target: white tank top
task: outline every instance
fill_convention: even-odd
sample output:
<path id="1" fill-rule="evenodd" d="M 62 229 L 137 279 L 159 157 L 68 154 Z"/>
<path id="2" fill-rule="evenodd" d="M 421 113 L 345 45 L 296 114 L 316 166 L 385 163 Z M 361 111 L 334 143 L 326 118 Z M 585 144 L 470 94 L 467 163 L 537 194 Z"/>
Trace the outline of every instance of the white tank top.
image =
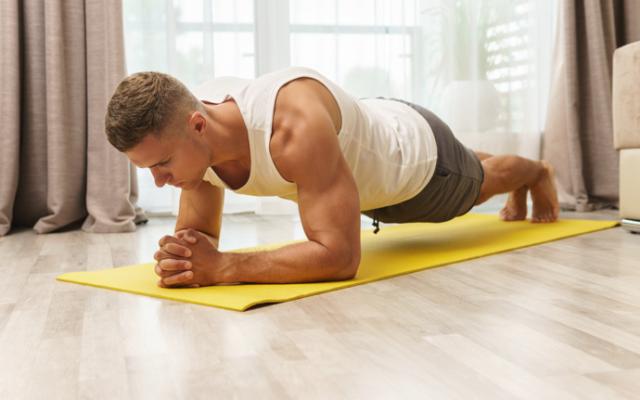
<path id="1" fill-rule="evenodd" d="M 341 112 L 342 126 L 338 135 L 340 148 L 353 174 L 359 192 L 360 208 L 363 211 L 399 203 L 416 195 L 427 185 L 435 170 L 437 155 L 436 143 L 432 130 L 424 118 L 410 106 L 397 101 L 382 99 L 356 99 L 316 71 L 307 68 L 293 67 L 264 75 L 254 80 L 225 77 L 214 79 L 193 90 L 194 96 L 217 104 L 232 97 L 238 106 L 247 129 L 251 161 L 250 174 L 246 183 L 234 191 L 241 194 L 261 196 L 276 196 L 297 201 L 297 186 L 280 175 L 270 155 L 269 148 L 276 95 L 281 87 L 292 80 L 303 77 L 315 79 L 324 85 L 333 95 Z M 231 189 L 212 169 L 208 168 L 203 179 L 215 186 Z"/>

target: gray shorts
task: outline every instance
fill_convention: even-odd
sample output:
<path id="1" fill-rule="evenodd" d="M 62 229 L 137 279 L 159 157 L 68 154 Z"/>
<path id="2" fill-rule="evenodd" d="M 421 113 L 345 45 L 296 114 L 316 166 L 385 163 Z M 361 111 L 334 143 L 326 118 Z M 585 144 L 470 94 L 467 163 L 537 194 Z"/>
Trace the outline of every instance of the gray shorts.
<path id="1" fill-rule="evenodd" d="M 423 107 L 402 100 L 392 99 L 404 103 L 412 107 L 424 117 L 433 131 L 437 147 L 437 161 L 434 174 L 423 190 L 411 199 L 392 205 L 376 209 L 361 212 L 374 219 L 374 226 L 378 227 L 376 221 L 391 223 L 422 222 L 443 222 L 466 213 L 473 207 L 480 194 L 480 190 L 484 177 L 484 172 L 480 161 L 473 151 L 468 149 L 456 139 L 448 126 L 434 114 Z"/>

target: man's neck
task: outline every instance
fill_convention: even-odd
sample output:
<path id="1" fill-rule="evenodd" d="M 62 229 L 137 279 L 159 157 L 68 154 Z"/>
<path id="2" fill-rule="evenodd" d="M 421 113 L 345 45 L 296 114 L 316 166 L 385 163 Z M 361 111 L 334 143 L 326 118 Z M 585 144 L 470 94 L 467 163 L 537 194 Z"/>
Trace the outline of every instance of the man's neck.
<path id="1" fill-rule="evenodd" d="M 209 124 L 207 129 L 208 143 L 210 147 L 212 156 L 211 165 L 234 164 L 238 163 L 244 166 L 250 166 L 250 156 L 247 129 L 239 109 L 234 101 L 228 101 L 217 104 L 204 103 L 209 119 Z"/>

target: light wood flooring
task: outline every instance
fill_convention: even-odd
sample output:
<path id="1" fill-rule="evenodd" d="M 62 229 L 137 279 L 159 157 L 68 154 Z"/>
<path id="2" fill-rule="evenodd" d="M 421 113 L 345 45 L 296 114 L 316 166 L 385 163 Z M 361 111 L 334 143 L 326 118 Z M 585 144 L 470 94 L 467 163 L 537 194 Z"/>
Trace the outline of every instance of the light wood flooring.
<path id="1" fill-rule="evenodd" d="M 55 277 L 62 272 L 95 269 L 150 261 L 158 238 L 172 229 L 172 218 L 155 218 L 134 233 L 101 235 L 73 231 L 39 236 L 25 229 L 0 239 L 0 399 L 537 399 L 639 399 L 640 393 L 640 237 L 617 228 L 487 257 L 281 304 L 262 307 L 241 313 L 99 289 L 55 281 Z M 299 238 L 303 235 L 296 217 L 225 216 L 221 248 L 228 249 Z M 586 215 L 615 218 L 615 212 Z"/>

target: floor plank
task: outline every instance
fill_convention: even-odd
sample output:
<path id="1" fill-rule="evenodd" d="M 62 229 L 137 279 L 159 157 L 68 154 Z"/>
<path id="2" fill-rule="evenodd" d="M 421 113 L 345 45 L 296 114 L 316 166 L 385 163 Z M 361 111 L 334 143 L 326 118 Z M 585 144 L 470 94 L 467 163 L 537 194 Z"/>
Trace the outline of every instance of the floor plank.
<path id="1" fill-rule="evenodd" d="M 89 398 L 94 399 L 199 398 L 376 398 L 599 399 L 634 398 L 640 388 L 640 270 L 636 269 L 640 237 L 616 228 L 438 268 L 241 313 L 109 291 L 54 281 L 57 275 L 66 271 L 89 270 L 150 261 L 159 238 L 172 230 L 173 218 L 154 218 L 135 232 L 120 234 L 87 234 L 77 230 L 40 236 L 25 228 L 0 239 L 0 270 L 4 277 L 0 285 L 0 398 Z M 221 246 L 223 250 L 304 238 L 297 216 L 225 215 Z M 616 218 L 612 212 L 591 214 L 563 213 L 563 217 Z M 363 218 L 363 228 L 370 229 L 370 220 Z"/>

